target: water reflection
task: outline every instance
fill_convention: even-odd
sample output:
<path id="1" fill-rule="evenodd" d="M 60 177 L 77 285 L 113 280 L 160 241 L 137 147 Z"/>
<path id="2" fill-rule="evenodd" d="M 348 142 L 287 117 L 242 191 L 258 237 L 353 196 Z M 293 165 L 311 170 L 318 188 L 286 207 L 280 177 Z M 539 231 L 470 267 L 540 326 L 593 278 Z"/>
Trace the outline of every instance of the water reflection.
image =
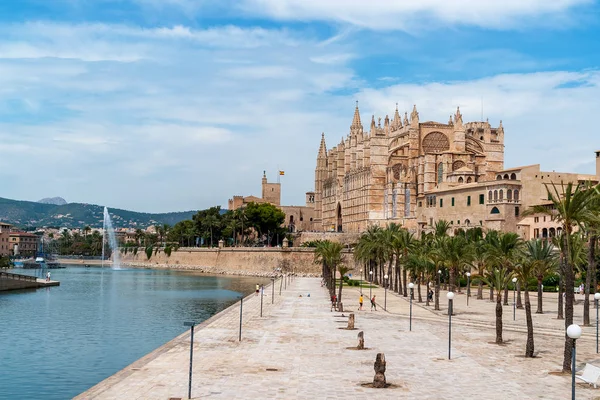
<path id="1" fill-rule="evenodd" d="M 2 372 L 0 376 L 0 398 L 41 398 L 50 400 L 71 398 L 185 331 L 182 323 L 186 320 L 203 321 L 237 301 L 240 295 L 252 293 L 256 283 L 269 283 L 268 279 L 241 277 L 211 276 L 178 271 L 71 267 L 66 269 L 52 271 L 52 278 L 60 281 L 62 286 L 31 291 L 3 292 L 0 296 L 0 352 L 2 359 Z M 17 270 L 18 273 L 37 274 L 37 270 Z"/>

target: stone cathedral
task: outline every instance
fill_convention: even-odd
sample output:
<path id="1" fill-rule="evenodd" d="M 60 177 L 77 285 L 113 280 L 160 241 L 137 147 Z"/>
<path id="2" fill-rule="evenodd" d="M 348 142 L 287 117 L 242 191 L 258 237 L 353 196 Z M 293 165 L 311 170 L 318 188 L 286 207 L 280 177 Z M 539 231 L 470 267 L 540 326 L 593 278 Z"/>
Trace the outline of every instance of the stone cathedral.
<path id="1" fill-rule="evenodd" d="M 458 107 L 447 123 L 429 121 L 421 123 L 416 105 L 409 116 L 405 112 L 403 119 L 396 108 L 392 121 L 386 115 L 383 125 L 372 116 L 369 132 L 364 132 L 357 104 L 349 134 L 338 144 L 328 149 L 324 133 L 321 139 L 315 172 L 314 219 L 314 229 L 325 231 L 362 232 L 372 225 L 384 225 L 394 222 L 413 230 L 426 227 L 434 222 L 426 210 L 432 207 L 443 207 L 442 199 L 438 205 L 436 193 L 461 193 L 461 188 L 472 188 L 485 193 L 485 182 L 493 182 L 504 167 L 504 130 L 501 122 L 495 129 L 487 122 L 464 122 Z M 471 196 L 463 193 L 464 207 L 471 206 Z M 481 226 L 486 217 L 475 217 Z M 455 207 L 455 197 L 451 197 L 452 207 Z"/>

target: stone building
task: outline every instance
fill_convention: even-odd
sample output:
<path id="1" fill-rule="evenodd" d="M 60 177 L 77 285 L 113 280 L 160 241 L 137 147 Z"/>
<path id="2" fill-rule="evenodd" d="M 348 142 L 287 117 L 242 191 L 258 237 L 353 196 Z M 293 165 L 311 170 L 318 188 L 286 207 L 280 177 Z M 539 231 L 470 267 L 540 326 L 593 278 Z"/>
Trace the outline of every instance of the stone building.
<path id="1" fill-rule="evenodd" d="M 17 255 L 29 257 L 35 256 L 38 250 L 40 241 L 40 237 L 37 235 L 32 233 L 17 231 L 13 231 L 9 233 L 11 249 L 12 254 Z"/>
<path id="2" fill-rule="evenodd" d="M 269 203 L 276 206 L 284 212 L 285 216 L 284 226 L 291 232 L 308 231 L 313 229 L 314 206 L 315 196 L 315 192 L 306 192 L 306 204 L 302 206 L 281 206 L 281 186 L 280 182 L 274 183 L 267 182 L 266 172 L 263 172 L 262 183 L 261 181 L 262 197 L 250 196 L 234 196 L 228 200 L 228 210 L 236 210 L 245 206 L 250 203 Z"/>
<path id="3" fill-rule="evenodd" d="M 546 183 L 597 181 L 600 177 L 600 152 L 596 152 L 597 175 L 586 175 L 570 173 L 541 172 L 539 164 L 504 170 L 504 129 L 501 120 L 497 127 L 492 127 L 488 121 L 464 123 L 459 108 L 446 124 L 432 121 L 421 122 L 415 105 L 409 119 L 406 112 L 402 120 L 397 107 L 392 120 L 385 116 L 383 126 L 372 117 L 369 132 L 364 132 L 357 105 L 349 133 L 339 144 L 328 150 L 323 134 L 318 153 L 315 174 L 315 215 L 314 224 L 316 231 L 361 232 L 373 225 L 384 226 L 392 222 L 400 224 L 415 232 L 432 229 L 435 222 L 442 219 L 450 222 L 455 229 L 479 226 L 490 229 L 515 231 L 522 218 L 522 211 L 533 205 L 547 203 Z M 522 231 L 529 230 L 525 225 L 519 225 Z"/>
<path id="4" fill-rule="evenodd" d="M 12 248 L 10 244 L 10 230 L 12 225 L 6 223 L 0 222 L 0 256 L 7 256 L 12 255 Z"/>

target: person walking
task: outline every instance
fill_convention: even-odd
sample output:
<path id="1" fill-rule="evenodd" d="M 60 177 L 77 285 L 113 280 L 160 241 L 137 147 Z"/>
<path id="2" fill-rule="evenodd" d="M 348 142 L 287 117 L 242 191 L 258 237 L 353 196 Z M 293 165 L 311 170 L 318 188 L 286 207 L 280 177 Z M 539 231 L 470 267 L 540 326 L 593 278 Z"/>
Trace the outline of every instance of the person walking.
<path id="1" fill-rule="evenodd" d="M 259 295 L 260 285 L 258 284 L 256 284 L 255 293 L 256 297 L 257 296 Z"/>
<path id="2" fill-rule="evenodd" d="M 373 308 L 376 312 L 377 311 L 376 304 L 376 297 L 374 294 L 371 300 L 371 310 L 373 310 Z"/>
<path id="3" fill-rule="evenodd" d="M 50 281 L 51 273 L 48 271 L 46 275 L 46 281 L 48 282 Z"/>
<path id="4" fill-rule="evenodd" d="M 359 301 L 359 309 L 358 309 L 359 311 L 363 310 L 363 296 L 364 295 L 360 294 Z"/>
<path id="5" fill-rule="evenodd" d="M 334 308 L 337 312 L 337 297 L 334 293 L 331 297 L 331 307 L 330 312 L 334 310 Z"/>

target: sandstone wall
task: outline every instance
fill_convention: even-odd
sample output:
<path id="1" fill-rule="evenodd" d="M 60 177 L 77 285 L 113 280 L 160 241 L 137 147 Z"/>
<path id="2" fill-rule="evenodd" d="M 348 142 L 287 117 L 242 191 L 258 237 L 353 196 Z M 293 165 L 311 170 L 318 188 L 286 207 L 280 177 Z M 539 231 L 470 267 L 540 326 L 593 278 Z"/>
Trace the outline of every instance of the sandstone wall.
<path id="1" fill-rule="evenodd" d="M 279 268 L 284 272 L 294 272 L 300 275 L 320 276 L 322 266 L 314 263 L 314 248 L 225 248 L 221 249 L 195 248 L 181 248 L 177 251 L 173 251 L 169 258 L 161 249 L 148 260 L 143 248 L 140 248 L 135 256 L 130 252 L 126 254 L 121 254 L 121 259 L 124 264 L 134 266 L 160 268 L 189 269 L 212 273 L 265 276 L 273 273 Z M 348 252 L 345 257 L 348 265 L 354 266 L 352 255 Z"/>

